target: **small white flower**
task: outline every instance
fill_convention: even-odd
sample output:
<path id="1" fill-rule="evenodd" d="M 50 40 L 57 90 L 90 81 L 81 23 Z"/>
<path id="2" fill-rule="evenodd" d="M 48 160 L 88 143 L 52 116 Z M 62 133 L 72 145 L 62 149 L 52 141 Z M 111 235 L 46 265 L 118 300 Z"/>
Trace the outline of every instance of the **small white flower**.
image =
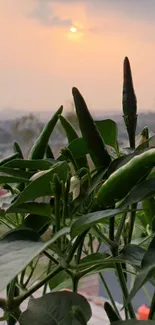
<path id="1" fill-rule="evenodd" d="M 70 186 L 70 193 L 73 192 L 73 199 L 77 198 L 79 196 L 80 192 L 80 181 L 78 177 L 77 176 L 73 176 L 71 177 Z"/>

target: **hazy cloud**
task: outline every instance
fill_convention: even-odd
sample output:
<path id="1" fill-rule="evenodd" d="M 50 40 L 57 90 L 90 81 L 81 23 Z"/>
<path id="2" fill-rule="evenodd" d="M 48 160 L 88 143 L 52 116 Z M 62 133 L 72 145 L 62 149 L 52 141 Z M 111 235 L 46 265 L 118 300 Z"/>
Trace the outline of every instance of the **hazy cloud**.
<path id="1" fill-rule="evenodd" d="M 29 15 L 29 17 L 34 18 L 38 20 L 43 24 L 46 26 L 51 27 L 69 27 L 71 24 L 72 26 L 72 19 L 65 19 L 60 17 L 56 15 L 54 15 L 51 4 L 52 4 L 52 1 L 50 0 L 38 0 L 38 4 L 37 5 Z"/>
<path id="2" fill-rule="evenodd" d="M 113 13 L 120 14 L 128 20 L 141 20 L 145 21 L 149 24 L 154 23 L 155 15 L 155 0 L 142 0 L 138 1 L 134 0 L 79 0 L 37 0 L 37 4 L 33 11 L 31 12 L 30 16 L 36 19 L 46 26 L 51 27 L 68 27 L 73 23 L 72 18 L 66 19 L 60 16 L 54 14 L 52 7 L 52 4 L 56 5 L 61 3 L 64 4 L 68 4 L 72 5 L 81 3 L 86 5 L 86 10 L 87 14 L 95 15 L 104 13 L 104 11 L 108 11 Z M 92 26 L 89 31 L 97 33 L 101 29 L 97 26 Z"/>

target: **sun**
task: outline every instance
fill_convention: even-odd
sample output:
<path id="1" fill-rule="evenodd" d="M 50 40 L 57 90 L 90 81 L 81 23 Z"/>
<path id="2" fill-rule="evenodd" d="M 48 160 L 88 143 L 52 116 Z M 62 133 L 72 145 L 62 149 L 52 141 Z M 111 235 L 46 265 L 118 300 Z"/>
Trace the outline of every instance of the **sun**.
<path id="1" fill-rule="evenodd" d="M 75 33 L 79 30 L 74 26 L 71 26 L 70 28 L 70 32 Z"/>

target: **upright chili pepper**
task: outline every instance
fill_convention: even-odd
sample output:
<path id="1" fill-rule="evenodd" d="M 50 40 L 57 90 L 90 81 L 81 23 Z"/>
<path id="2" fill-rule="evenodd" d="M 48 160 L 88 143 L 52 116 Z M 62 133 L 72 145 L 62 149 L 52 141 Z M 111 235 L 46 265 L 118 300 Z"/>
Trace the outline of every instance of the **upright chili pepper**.
<path id="1" fill-rule="evenodd" d="M 58 120 L 59 116 L 62 112 L 63 110 L 63 106 L 61 106 L 56 112 L 53 116 L 51 120 L 45 125 L 40 135 L 33 146 L 30 153 L 30 159 L 42 159 L 44 156 L 46 151 L 47 145 L 48 147 L 48 142 L 52 132 Z"/>
<path id="2" fill-rule="evenodd" d="M 14 152 L 17 153 L 18 153 L 18 158 L 23 159 L 24 159 L 22 151 L 19 145 L 16 141 L 14 141 L 13 146 Z"/>
<path id="3" fill-rule="evenodd" d="M 78 135 L 75 130 L 71 123 L 63 116 L 61 114 L 59 118 L 63 128 L 66 134 L 68 141 L 69 144 L 74 140 L 78 138 Z"/>
<path id="4" fill-rule="evenodd" d="M 111 162 L 111 158 L 108 152 L 107 151 L 106 147 L 102 138 L 88 109 L 84 99 L 80 93 L 77 88 L 73 87 L 72 92 L 74 99 L 77 116 L 79 121 L 80 129 L 84 139 L 86 140 L 88 147 L 90 155 L 96 167 L 100 167 L 104 168 L 108 167 Z"/>
<path id="5" fill-rule="evenodd" d="M 48 144 L 46 151 L 46 158 L 54 159 L 54 155 L 50 146 Z"/>
<path id="6" fill-rule="evenodd" d="M 137 122 L 137 101 L 133 85 L 131 69 L 129 60 L 126 56 L 125 58 L 124 63 L 124 74 L 123 79 L 124 77 L 123 84 L 123 102 L 122 100 L 123 107 L 124 119 L 128 134 L 129 138 L 130 146 L 131 148 L 135 148 L 135 137 Z"/>
<path id="7" fill-rule="evenodd" d="M 133 187 L 142 180 L 144 180 L 144 177 L 147 177 L 149 172 L 151 172 L 151 170 L 155 165 L 155 149 L 153 148 L 143 153 L 138 155 L 133 158 L 127 163 L 118 169 L 113 173 L 110 176 L 103 184 L 99 190 L 97 196 L 98 203 L 103 206 L 109 207 L 113 206 L 116 202 L 124 198 Z"/>
<path id="8" fill-rule="evenodd" d="M 65 132 L 68 139 L 69 144 L 73 141 L 77 139 L 78 137 L 79 139 L 78 135 L 73 127 L 69 121 L 64 117 L 60 115 L 60 121 L 63 127 Z M 86 156 L 83 156 L 76 160 L 78 169 L 83 168 L 83 167 L 88 168 L 88 164 Z M 86 173 L 82 173 L 83 175 Z"/>
<path id="9" fill-rule="evenodd" d="M 148 141 L 149 137 L 149 131 L 147 125 L 142 131 L 140 135 L 140 138 L 139 145 L 145 144 L 146 145 L 142 147 L 147 148 L 149 147 Z"/>

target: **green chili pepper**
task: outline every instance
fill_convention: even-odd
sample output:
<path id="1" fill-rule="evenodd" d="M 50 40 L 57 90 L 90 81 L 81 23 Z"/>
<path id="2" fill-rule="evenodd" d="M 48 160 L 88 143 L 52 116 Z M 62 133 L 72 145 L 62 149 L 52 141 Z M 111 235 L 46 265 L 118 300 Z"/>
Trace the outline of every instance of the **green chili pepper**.
<path id="1" fill-rule="evenodd" d="M 110 176 L 103 184 L 99 190 L 97 196 L 98 203 L 103 206 L 109 207 L 113 206 L 116 202 L 124 198 L 133 187 L 142 180 L 148 176 L 148 173 L 150 173 L 152 169 L 155 165 L 155 149 L 153 148 L 143 153 L 138 155 L 133 158 L 127 163 L 121 167 L 119 168 L 113 173 Z"/>
<path id="2" fill-rule="evenodd" d="M 60 115 L 60 118 L 59 116 L 62 125 L 65 131 L 66 135 L 68 139 L 69 144 L 73 141 L 77 139 L 78 137 L 79 139 L 78 135 L 75 130 L 71 124 L 67 119 Z M 84 167 L 87 168 L 88 168 L 88 164 L 86 156 L 85 156 L 83 157 L 82 157 L 78 159 L 77 160 L 77 165 L 79 169 Z"/>
<path id="3" fill-rule="evenodd" d="M 1 160 L 0 161 L 0 166 L 4 165 L 9 162 L 10 162 L 15 159 L 19 157 L 19 153 L 14 153 L 14 154 L 5 158 Z"/>
<path id="4" fill-rule="evenodd" d="M 56 112 L 52 118 L 44 127 L 40 135 L 33 146 L 30 153 L 30 159 L 42 159 L 44 156 L 46 151 L 47 145 L 48 147 L 48 142 L 52 132 L 58 120 L 59 116 L 62 113 L 63 107 L 62 105 Z"/>
<path id="5" fill-rule="evenodd" d="M 48 144 L 46 151 L 46 158 L 54 159 L 54 156 L 51 148 Z"/>
<path id="6" fill-rule="evenodd" d="M 16 141 L 14 141 L 13 146 L 14 152 L 17 153 L 18 153 L 18 158 L 20 159 L 24 159 L 23 154 L 19 145 Z"/>
<path id="7" fill-rule="evenodd" d="M 140 139 L 139 144 L 140 146 L 143 145 L 143 148 L 148 148 L 149 146 L 148 139 L 149 141 L 149 131 L 147 125 L 142 131 L 140 135 Z"/>
<path id="8" fill-rule="evenodd" d="M 78 138 L 78 134 L 76 132 L 74 128 L 71 124 L 66 118 L 61 115 L 60 116 L 59 118 L 63 128 L 66 134 L 68 141 L 69 144 L 74 140 Z"/>
<path id="9" fill-rule="evenodd" d="M 131 69 L 129 59 L 126 57 L 124 61 L 124 72 L 123 91 L 123 102 L 122 100 L 123 107 L 124 119 L 128 134 L 129 138 L 130 146 L 131 148 L 135 148 L 135 137 L 137 122 L 137 101 L 134 90 L 133 85 Z"/>
<path id="10" fill-rule="evenodd" d="M 105 168 L 108 167 L 111 162 L 111 158 L 108 152 L 107 151 L 106 147 L 102 138 L 88 109 L 84 99 L 80 93 L 77 88 L 73 87 L 72 91 L 74 99 L 77 116 L 79 121 L 80 129 L 84 139 L 86 140 L 88 147 L 90 155 L 96 167 L 101 167 L 101 166 Z"/>

